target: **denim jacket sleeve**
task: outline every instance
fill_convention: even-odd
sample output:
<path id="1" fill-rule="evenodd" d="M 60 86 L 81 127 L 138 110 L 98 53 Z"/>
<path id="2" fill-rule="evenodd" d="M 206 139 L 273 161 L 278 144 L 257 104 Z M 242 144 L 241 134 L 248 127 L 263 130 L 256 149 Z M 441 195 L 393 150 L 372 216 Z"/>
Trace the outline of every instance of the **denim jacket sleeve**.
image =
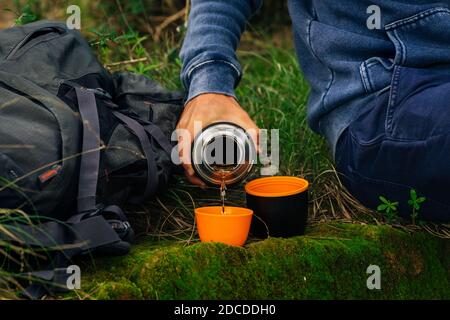
<path id="1" fill-rule="evenodd" d="M 248 19 L 259 7 L 263 0 L 192 0 L 187 33 L 183 43 L 180 55 L 183 65 L 181 73 L 181 80 L 188 93 L 187 101 L 203 93 L 219 93 L 234 97 L 234 89 L 238 84 L 242 74 L 241 67 L 236 57 L 236 50 Z"/>

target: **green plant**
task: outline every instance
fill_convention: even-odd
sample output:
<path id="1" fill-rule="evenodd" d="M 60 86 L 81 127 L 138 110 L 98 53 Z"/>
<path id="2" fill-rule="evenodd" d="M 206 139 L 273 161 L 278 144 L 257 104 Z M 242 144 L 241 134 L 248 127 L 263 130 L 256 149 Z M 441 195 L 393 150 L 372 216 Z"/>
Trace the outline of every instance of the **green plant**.
<path id="1" fill-rule="evenodd" d="M 412 208 L 412 212 L 411 216 L 412 222 L 415 225 L 420 212 L 421 204 L 425 202 L 426 201 L 426 197 L 418 197 L 417 193 L 415 189 L 411 189 L 410 192 L 410 200 L 409 198 L 408 203 Z"/>
<path id="2" fill-rule="evenodd" d="M 90 45 L 94 47 L 97 46 L 101 48 L 108 47 L 109 43 L 111 42 L 115 42 L 117 38 L 117 34 L 114 30 L 110 30 L 108 29 L 104 26 L 97 28 L 92 28 L 88 30 L 91 33 L 95 36 L 94 40 L 90 40 Z"/>
<path id="3" fill-rule="evenodd" d="M 27 0 L 23 5 L 20 0 L 13 0 L 14 8 L 15 9 L 7 8 L 3 11 L 8 11 L 14 13 L 16 17 L 14 21 L 15 25 L 22 25 L 36 21 L 41 18 L 37 12 L 36 8 L 38 1 L 34 0 Z"/>
<path id="4" fill-rule="evenodd" d="M 396 220 L 398 216 L 397 215 L 399 202 L 393 202 L 387 199 L 383 196 L 379 196 L 379 199 L 382 203 L 378 205 L 377 210 L 378 211 L 384 213 L 389 221 L 391 221 Z"/>

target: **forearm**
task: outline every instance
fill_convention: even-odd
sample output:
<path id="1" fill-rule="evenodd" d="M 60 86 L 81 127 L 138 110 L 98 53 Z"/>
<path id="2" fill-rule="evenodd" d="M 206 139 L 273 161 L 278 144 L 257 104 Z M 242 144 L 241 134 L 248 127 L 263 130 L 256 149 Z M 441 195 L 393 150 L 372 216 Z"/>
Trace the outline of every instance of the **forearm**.
<path id="1" fill-rule="evenodd" d="M 181 79 L 188 92 L 188 100 L 203 93 L 220 93 L 234 97 L 234 89 L 242 75 L 241 67 L 236 57 L 236 50 L 248 19 L 259 7 L 261 0 L 192 0 L 187 34 L 180 54 L 183 64 Z"/>

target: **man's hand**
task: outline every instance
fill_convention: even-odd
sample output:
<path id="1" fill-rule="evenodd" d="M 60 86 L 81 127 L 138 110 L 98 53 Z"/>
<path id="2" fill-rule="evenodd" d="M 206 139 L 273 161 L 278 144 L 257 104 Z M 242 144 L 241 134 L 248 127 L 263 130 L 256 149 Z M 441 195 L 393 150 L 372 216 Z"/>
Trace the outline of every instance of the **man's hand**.
<path id="1" fill-rule="evenodd" d="M 258 128 L 256 125 L 233 97 L 220 94 L 210 93 L 199 95 L 190 101 L 186 106 L 177 125 L 177 129 L 186 129 L 190 134 L 191 141 L 188 143 L 182 140 L 182 135 L 178 139 L 178 145 L 181 161 L 188 179 L 191 183 L 204 187 L 204 183 L 197 177 L 191 164 L 191 145 L 195 137 L 194 126 L 194 121 L 200 121 L 203 128 L 213 123 L 226 121 L 234 123 L 246 130 L 250 130 L 249 133 L 254 142 L 256 147 L 258 146 Z"/>

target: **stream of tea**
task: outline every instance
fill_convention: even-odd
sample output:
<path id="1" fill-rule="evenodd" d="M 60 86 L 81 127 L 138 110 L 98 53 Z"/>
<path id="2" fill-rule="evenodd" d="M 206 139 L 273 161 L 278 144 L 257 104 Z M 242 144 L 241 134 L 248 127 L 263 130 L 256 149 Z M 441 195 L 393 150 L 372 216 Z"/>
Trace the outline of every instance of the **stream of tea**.
<path id="1" fill-rule="evenodd" d="M 220 193 L 222 205 L 222 214 L 225 214 L 225 205 L 226 189 L 226 185 L 223 179 L 220 188 Z"/>
<path id="2" fill-rule="evenodd" d="M 225 181 L 226 175 L 226 171 L 222 170 L 221 171 L 221 179 L 220 190 L 220 194 L 222 205 L 222 214 L 225 214 L 225 204 L 226 190 L 227 190 Z"/>

